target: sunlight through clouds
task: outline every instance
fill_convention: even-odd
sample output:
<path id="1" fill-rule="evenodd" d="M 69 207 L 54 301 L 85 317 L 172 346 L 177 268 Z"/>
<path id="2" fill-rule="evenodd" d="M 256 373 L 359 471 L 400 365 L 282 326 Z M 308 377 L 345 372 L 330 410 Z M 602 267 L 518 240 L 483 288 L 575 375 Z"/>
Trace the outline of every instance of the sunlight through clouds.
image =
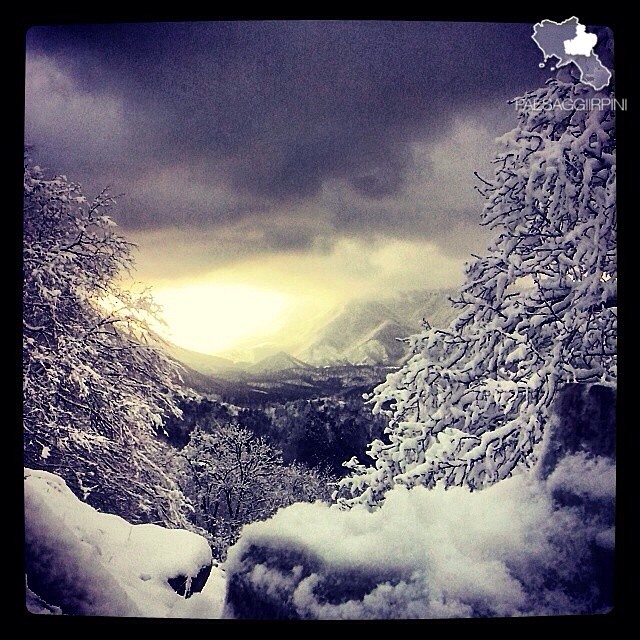
<path id="1" fill-rule="evenodd" d="M 457 285 L 462 277 L 462 268 L 458 259 L 443 254 L 436 245 L 427 241 L 406 241 L 377 238 L 366 241 L 345 238 L 337 242 L 330 252 L 292 252 L 251 256 L 197 277 L 185 274 L 181 277 L 169 277 L 152 281 L 151 295 L 162 308 L 162 316 L 169 328 L 158 329 L 164 337 L 178 346 L 202 353 L 228 356 L 232 352 L 267 343 L 271 349 L 288 351 L 294 350 L 338 309 L 352 299 L 370 299 L 399 290 L 441 290 Z M 165 256 L 167 271 L 171 271 L 171 258 L 168 252 Z M 198 260 L 195 244 L 190 259 Z"/>
<path id="2" fill-rule="evenodd" d="M 279 292 L 240 284 L 203 283 L 162 287 L 153 290 L 154 298 L 162 308 L 164 318 L 170 328 L 164 330 L 164 336 L 178 346 L 206 353 L 216 353 L 228 348 L 248 336 L 258 337 L 263 334 L 278 330 L 284 322 L 287 312 L 292 305 L 291 298 Z"/>

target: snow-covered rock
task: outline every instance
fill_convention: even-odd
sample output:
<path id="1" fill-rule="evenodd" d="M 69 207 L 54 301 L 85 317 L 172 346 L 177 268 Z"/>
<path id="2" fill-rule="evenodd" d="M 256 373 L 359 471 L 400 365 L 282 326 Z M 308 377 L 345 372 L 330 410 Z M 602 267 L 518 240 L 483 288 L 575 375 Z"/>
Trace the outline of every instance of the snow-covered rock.
<path id="1" fill-rule="evenodd" d="M 228 575 L 225 616 L 256 619 L 344 619 L 431 618 L 574 614 L 606 611 L 611 605 L 601 594 L 600 575 L 594 572 L 594 542 L 606 533 L 603 528 L 581 520 L 579 513 L 555 507 L 546 486 L 529 475 L 519 475 L 473 493 L 462 487 L 432 489 L 395 487 L 381 508 L 372 513 L 359 506 L 345 512 L 322 504 L 296 504 L 279 511 L 271 520 L 246 526 L 238 543 L 230 550 L 225 568 Z"/>
<path id="2" fill-rule="evenodd" d="M 27 600 L 30 611 L 85 615 L 161 617 L 219 617 L 224 588 L 219 569 L 214 567 L 211 577 L 207 578 L 212 566 L 211 552 L 207 541 L 199 535 L 180 529 L 168 529 L 152 524 L 133 525 L 118 516 L 101 513 L 79 500 L 59 477 L 48 472 L 25 469 L 25 559 L 27 578 Z M 182 597 L 176 590 L 192 597 Z"/>

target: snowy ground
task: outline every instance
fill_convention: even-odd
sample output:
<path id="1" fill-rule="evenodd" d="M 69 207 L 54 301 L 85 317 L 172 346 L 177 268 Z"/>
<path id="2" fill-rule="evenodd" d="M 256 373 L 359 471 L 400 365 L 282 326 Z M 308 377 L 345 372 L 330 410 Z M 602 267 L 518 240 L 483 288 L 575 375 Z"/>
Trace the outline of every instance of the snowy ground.
<path id="1" fill-rule="evenodd" d="M 528 471 L 476 492 L 460 487 L 427 489 L 398 486 L 389 492 L 381 508 L 370 513 L 361 505 L 345 512 L 325 504 L 298 503 L 279 511 L 272 519 L 247 525 L 238 543 L 231 549 L 225 566 L 229 582 L 227 616 L 268 618 L 277 617 L 333 619 L 429 618 L 558 615 L 605 612 L 610 608 L 611 574 L 614 542 L 613 505 L 615 494 L 615 465 L 611 459 L 580 453 L 566 457 L 547 480 Z"/>
<path id="2" fill-rule="evenodd" d="M 487 616 L 557 615 L 604 612 L 611 606 L 607 593 L 614 540 L 612 505 L 615 497 L 615 463 L 610 459 L 579 452 L 565 457 L 547 479 L 526 472 L 475 493 L 459 487 L 434 489 L 395 487 L 379 510 L 370 513 L 362 506 L 346 511 L 320 503 L 299 503 L 282 509 L 271 519 L 246 526 L 238 543 L 230 549 L 224 570 L 215 564 L 203 590 L 187 599 L 173 591 L 166 579 L 178 575 L 194 576 L 213 559 L 206 539 L 191 532 L 150 525 L 132 525 L 119 517 L 99 512 L 77 499 L 57 475 L 25 469 L 25 506 L 26 546 L 34 580 L 27 588 L 27 608 L 34 613 L 179 618 L 263 617 L 340 618 L 433 618 Z"/>
<path id="3" fill-rule="evenodd" d="M 214 566 L 204 589 L 187 599 L 177 594 L 166 580 L 177 575 L 195 576 L 202 567 L 211 563 L 211 552 L 206 539 L 188 531 L 167 529 L 152 524 L 132 525 L 118 516 L 100 513 L 76 498 L 61 478 L 50 473 L 25 469 L 25 505 L 26 547 L 30 564 L 39 575 L 38 586 L 28 585 L 27 604 L 32 613 L 59 613 L 60 609 L 86 615 L 192 618 L 219 618 L 225 593 L 224 574 L 220 568 Z M 57 602 L 47 602 L 47 594 L 56 593 Z"/>

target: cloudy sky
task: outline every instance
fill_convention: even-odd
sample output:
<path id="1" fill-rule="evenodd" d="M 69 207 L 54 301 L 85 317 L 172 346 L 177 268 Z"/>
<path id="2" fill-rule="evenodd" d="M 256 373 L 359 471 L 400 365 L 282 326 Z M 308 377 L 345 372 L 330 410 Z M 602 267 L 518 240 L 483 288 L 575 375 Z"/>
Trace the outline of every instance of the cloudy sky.
<path id="1" fill-rule="evenodd" d="M 474 190 L 474 172 L 490 173 L 495 137 L 515 126 L 515 111 L 506 101 L 544 83 L 550 71 L 539 67 L 542 54 L 531 39 L 532 24 L 449 23 L 445 22 L 256 21 L 243 22 L 74 25 L 31 28 L 27 35 L 25 137 L 40 165 L 80 182 L 90 196 L 107 184 L 121 196 L 115 217 L 124 234 L 139 244 L 137 279 L 153 284 L 182 345 L 214 354 L 253 332 L 267 339 L 271 330 L 287 328 L 286 317 L 311 319 L 352 296 L 381 296 L 400 289 L 449 287 L 461 281 L 462 265 L 470 252 L 482 250 L 488 236 L 477 226 L 483 200 Z M 259 315 L 245 326 L 239 316 Z"/>

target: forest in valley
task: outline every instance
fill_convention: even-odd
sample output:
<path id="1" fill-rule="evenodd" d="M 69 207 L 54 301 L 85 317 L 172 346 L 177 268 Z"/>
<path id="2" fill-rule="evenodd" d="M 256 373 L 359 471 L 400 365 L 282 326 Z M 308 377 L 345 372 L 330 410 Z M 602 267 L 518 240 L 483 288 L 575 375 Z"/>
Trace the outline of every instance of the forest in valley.
<path id="1" fill-rule="evenodd" d="M 380 416 L 372 413 L 358 387 L 329 396 L 288 400 L 274 398 L 267 402 L 262 395 L 250 402 L 254 406 L 239 406 L 228 401 L 201 396 L 182 399 L 179 403 L 182 416 L 168 419 L 163 426 L 163 437 L 177 452 L 174 465 L 178 484 L 184 493 L 197 507 L 195 522 L 209 533 L 217 557 L 224 559 L 228 546 L 235 542 L 243 525 L 272 516 L 279 507 L 301 501 L 330 500 L 338 480 L 347 474 L 344 462 L 355 458 L 361 463 L 366 463 L 366 448 L 372 440 L 383 437 L 386 421 Z"/>

